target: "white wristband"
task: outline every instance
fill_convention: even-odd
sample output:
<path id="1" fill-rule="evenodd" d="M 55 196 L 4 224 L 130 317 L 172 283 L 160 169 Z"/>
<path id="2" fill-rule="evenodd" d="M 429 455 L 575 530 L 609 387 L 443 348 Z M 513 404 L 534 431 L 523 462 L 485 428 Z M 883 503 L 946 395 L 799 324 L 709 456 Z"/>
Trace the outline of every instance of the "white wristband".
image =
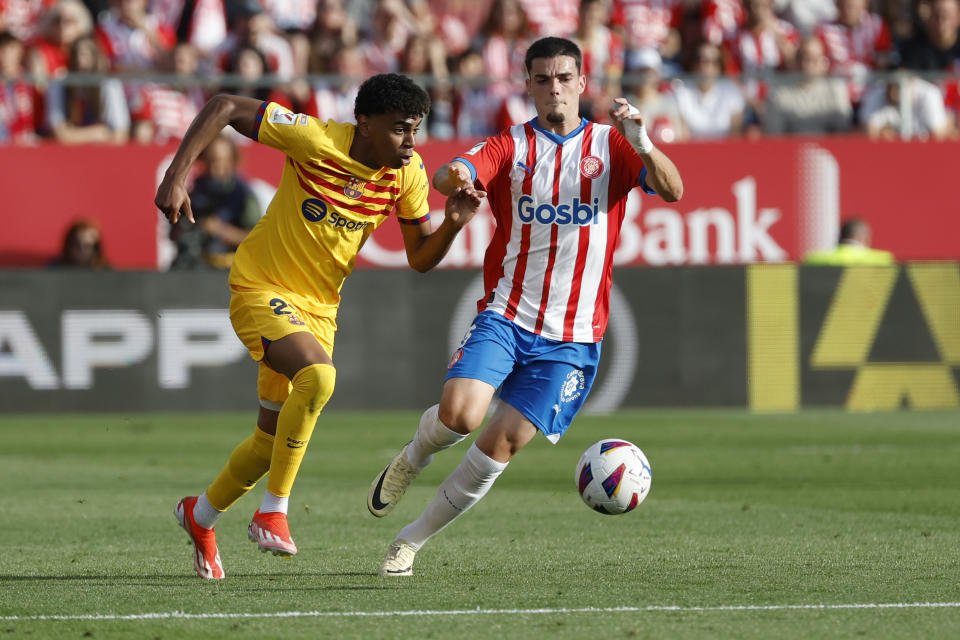
<path id="1" fill-rule="evenodd" d="M 623 122 L 625 137 L 638 153 L 643 154 L 648 154 L 653 150 L 654 146 L 647 133 L 644 125 L 637 124 L 635 120 L 625 118 Z M 632 105 L 628 105 L 629 109 L 628 116 L 638 113 L 640 112 Z"/>

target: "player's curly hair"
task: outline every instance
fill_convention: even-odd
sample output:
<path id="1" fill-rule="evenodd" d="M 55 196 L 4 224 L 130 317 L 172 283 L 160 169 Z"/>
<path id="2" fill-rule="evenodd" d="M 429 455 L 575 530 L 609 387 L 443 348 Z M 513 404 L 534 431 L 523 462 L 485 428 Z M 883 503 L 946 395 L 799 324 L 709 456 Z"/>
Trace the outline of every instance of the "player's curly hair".
<path id="1" fill-rule="evenodd" d="M 431 102 L 426 92 L 406 76 L 394 73 L 385 73 L 372 76 L 361 84 L 355 102 L 354 114 L 357 118 L 361 115 L 369 116 L 395 112 L 399 112 L 406 116 L 425 116 L 429 114 Z"/>

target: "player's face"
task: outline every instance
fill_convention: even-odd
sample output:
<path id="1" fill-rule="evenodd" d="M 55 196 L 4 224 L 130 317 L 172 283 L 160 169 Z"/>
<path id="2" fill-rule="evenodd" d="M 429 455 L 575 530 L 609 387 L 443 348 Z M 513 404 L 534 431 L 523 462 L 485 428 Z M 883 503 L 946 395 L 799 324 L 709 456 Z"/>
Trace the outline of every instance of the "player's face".
<path id="1" fill-rule="evenodd" d="M 545 120 L 553 125 L 568 124 L 575 126 L 579 123 L 579 98 L 585 88 L 586 77 L 579 74 L 575 59 L 569 56 L 558 56 L 551 58 L 536 58 L 531 61 L 531 66 L 527 82 L 528 93 L 533 101 L 540 120 Z"/>
<path id="2" fill-rule="evenodd" d="M 369 163 L 377 166 L 398 169 L 410 164 L 422 116 L 414 117 L 396 113 L 390 113 L 364 117 L 358 122 L 359 133 L 366 136 L 370 152 Z"/>

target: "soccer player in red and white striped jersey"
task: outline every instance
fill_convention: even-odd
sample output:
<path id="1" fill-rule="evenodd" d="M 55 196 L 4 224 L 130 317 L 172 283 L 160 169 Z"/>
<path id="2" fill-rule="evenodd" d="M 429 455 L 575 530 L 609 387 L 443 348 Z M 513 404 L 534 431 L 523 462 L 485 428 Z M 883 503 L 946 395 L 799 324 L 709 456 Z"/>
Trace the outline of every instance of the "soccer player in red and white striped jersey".
<path id="1" fill-rule="evenodd" d="M 610 113 L 615 126 L 592 123 L 577 115 L 586 80 L 581 67 L 581 51 L 571 40 L 546 37 L 532 44 L 526 53 L 527 87 L 538 117 L 482 141 L 435 173 L 432 184 L 443 194 L 475 185 L 486 190 L 498 226 L 484 259 L 485 296 L 478 304 L 479 313 L 451 360 L 440 403 L 424 412 L 415 436 L 374 481 L 368 495 L 368 509 L 376 516 L 387 515 L 422 468 L 442 449 L 449 448 L 480 427 L 498 387 L 501 400 L 490 421 L 418 519 L 399 532 L 379 572 L 386 576 L 411 575 L 414 555 L 427 540 L 483 497 L 512 457 L 539 432 L 555 444 L 583 404 L 596 374 L 602 338 L 607 324 L 613 255 L 622 222 L 627 194 L 637 186 L 672 203 L 682 197 L 682 180 L 673 162 L 650 142 L 639 113 L 619 97 Z"/>

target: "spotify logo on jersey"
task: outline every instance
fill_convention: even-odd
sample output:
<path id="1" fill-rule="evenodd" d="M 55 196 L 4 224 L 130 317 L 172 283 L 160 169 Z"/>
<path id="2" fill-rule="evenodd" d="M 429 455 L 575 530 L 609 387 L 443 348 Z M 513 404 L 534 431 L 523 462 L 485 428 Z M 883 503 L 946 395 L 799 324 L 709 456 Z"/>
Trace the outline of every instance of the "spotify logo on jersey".
<path id="1" fill-rule="evenodd" d="M 303 202 L 301 207 L 302 215 L 308 220 L 312 222 L 317 222 L 323 220 L 327 213 L 327 208 L 325 203 L 318 199 L 308 199 Z"/>

